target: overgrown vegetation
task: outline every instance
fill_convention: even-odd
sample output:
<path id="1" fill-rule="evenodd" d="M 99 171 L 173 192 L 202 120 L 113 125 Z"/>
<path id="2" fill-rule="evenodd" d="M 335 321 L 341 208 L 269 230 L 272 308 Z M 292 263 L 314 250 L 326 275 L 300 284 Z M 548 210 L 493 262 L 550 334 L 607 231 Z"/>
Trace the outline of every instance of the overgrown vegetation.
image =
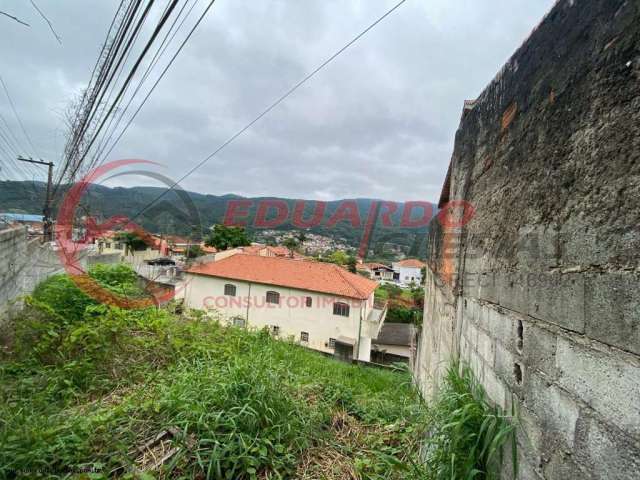
<path id="1" fill-rule="evenodd" d="M 478 383 L 469 367 L 454 363 L 448 368 L 443 387 L 439 393 L 437 402 L 430 410 L 430 432 L 425 448 L 428 478 L 433 480 L 480 479 L 490 480 L 499 478 L 505 447 L 509 443 L 512 456 L 511 461 L 514 471 L 517 471 L 516 451 L 514 427 L 514 414 L 508 417 L 488 401 L 482 386 Z"/>
<path id="2" fill-rule="evenodd" d="M 381 285 L 376 289 L 375 294 L 376 299 L 382 301 L 388 301 L 388 309 L 386 317 L 386 321 L 390 323 L 408 323 L 418 325 L 422 325 L 422 320 L 424 304 L 424 289 L 419 286 L 414 286 L 413 288 L 405 289 L 393 284 L 386 283 Z"/>
<path id="3" fill-rule="evenodd" d="M 99 304 L 83 293 L 66 275 L 52 277 L 36 289 L 15 329 L 13 340 L 3 350 L 0 368 L 0 478 L 66 478 L 88 471 L 92 477 L 249 479 L 254 478 L 352 479 L 423 478 L 427 475 L 419 463 L 420 427 L 426 425 L 424 410 L 406 372 L 381 370 L 340 363 L 291 343 L 273 340 L 266 332 L 251 332 L 223 325 L 202 315 L 176 316 L 169 308 L 130 310 Z M 119 293 L 136 294 L 135 274 L 127 268 L 98 266 L 89 273 L 105 287 Z M 163 440 L 143 446 L 164 432 Z"/>
<path id="4" fill-rule="evenodd" d="M 251 244 L 249 236 L 243 227 L 229 226 L 221 224 L 214 224 L 211 228 L 209 233 L 205 239 L 205 246 L 214 247 L 219 250 L 225 250 L 242 246 L 247 246 Z"/>

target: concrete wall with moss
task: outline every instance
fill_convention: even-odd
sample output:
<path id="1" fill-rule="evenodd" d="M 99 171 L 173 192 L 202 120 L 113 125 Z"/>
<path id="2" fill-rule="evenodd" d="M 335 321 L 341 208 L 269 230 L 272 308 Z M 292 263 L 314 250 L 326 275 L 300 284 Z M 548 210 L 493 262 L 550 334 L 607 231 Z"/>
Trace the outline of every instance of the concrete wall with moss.
<path id="1" fill-rule="evenodd" d="M 55 274 L 64 272 L 64 268 L 61 262 L 57 251 L 49 244 L 43 245 L 39 238 L 28 239 L 26 227 L 21 226 L 0 230 L 0 323 L 8 318 L 15 309 L 20 307 L 20 297 L 31 293 L 38 283 Z M 86 262 L 86 252 L 79 252 L 79 263 L 84 266 Z"/>
<path id="2" fill-rule="evenodd" d="M 414 369 L 425 393 L 436 393 L 443 367 L 454 356 L 468 361 L 493 401 L 508 409 L 514 404 L 519 411 L 518 446 L 521 479 L 638 479 L 640 462 L 640 2 L 619 0 L 560 0 L 477 100 L 466 105 L 457 135 L 444 200 L 464 200 L 473 211 L 472 219 L 461 228 L 435 224 L 430 233 L 424 322 Z"/>

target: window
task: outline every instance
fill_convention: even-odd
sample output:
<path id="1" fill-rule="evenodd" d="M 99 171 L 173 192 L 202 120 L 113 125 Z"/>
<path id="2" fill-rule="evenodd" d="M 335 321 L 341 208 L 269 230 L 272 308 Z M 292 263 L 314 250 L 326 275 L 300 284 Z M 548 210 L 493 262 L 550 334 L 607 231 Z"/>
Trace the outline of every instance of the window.
<path id="1" fill-rule="evenodd" d="M 336 341 L 335 338 L 330 338 L 329 341 L 329 348 L 335 348 Z"/>
<path id="2" fill-rule="evenodd" d="M 348 304 L 340 302 L 336 302 L 333 306 L 333 313 L 334 315 L 338 315 L 348 317 L 350 309 Z"/>
<path id="3" fill-rule="evenodd" d="M 231 296 L 236 296 L 236 286 L 232 284 L 225 284 L 224 287 L 224 295 Z"/>
<path id="4" fill-rule="evenodd" d="M 234 317 L 233 320 L 233 324 L 234 326 L 244 328 L 245 326 L 245 319 L 242 317 Z"/>
<path id="5" fill-rule="evenodd" d="M 271 326 L 271 331 L 272 335 L 277 336 L 278 336 L 280 332 L 280 328 L 281 327 L 274 325 Z"/>
<path id="6" fill-rule="evenodd" d="M 266 294 L 266 301 L 267 303 L 278 304 L 280 303 L 280 296 L 278 292 L 272 291 L 268 291 Z"/>
<path id="7" fill-rule="evenodd" d="M 301 332 L 300 336 L 300 340 L 303 342 L 308 342 L 309 338 L 309 333 L 307 332 Z"/>
<path id="8" fill-rule="evenodd" d="M 312 297 L 308 296 L 305 300 L 306 307 L 311 307 L 312 305 Z"/>

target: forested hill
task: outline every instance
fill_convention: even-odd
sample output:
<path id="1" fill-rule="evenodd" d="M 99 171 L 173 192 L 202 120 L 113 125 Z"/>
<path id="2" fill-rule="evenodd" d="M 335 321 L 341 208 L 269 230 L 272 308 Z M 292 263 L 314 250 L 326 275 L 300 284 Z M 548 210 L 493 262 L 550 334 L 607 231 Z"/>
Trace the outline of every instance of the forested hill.
<path id="1" fill-rule="evenodd" d="M 287 204 L 289 212 L 287 219 L 273 230 L 298 230 L 292 223 L 293 214 L 297 200 L 285 198 L 263 197 L 246 198 L 235 195 L 224 195 L 220 196 L 190 192 L 178 193 L 171 191 L 135 220 L 150 232 L 185 235 L 197 235 L 213 224 L 222 222 L 231 200 L 249 200 L 247 226 L 250 233 L 258 233 L 262 229 L 255 226 L 255 218 L 260 201 L 271 200 L 282 200 Z M 112 188 L 93 184 L 82 199 L 79 211 L 103 221 L 115 215 L 133 217 L 167 189 L 151 187 Z M 321 224 L 308 228 L 309 232 L 327 236 L 358 248 L 374 199 L 356 199 L 352 200 L 338 200 L 327 202 Z M 374 232 L 371 249 L 381 249 L 383 243 L 400 246 L 408 254 L 415 256 L 421 253 L 427 227 L 404 227 L 400 226 L 405 204 L 398 202 L 396 213 L 390 215 L 391 225 L 378 221 Z M 45 184 L 41 182 L 22 181 L 0 181 L 0 212 L 23 213 L 41 213 L 45 194 Z M 329 225 L 329 221 L 340 208 L 345 208 L 349 203 L 358 207 L 359 226 L 354 227 L 349 219 Z M 309 220 L 313 216 L 316 201 L 305 201 L 304 219 Z M 423 216 L 422 208 L 414 208 L 412 218 L 416 220 Z M 270 208 L 266 219 L 272 219 L 276 211 Z M 196 214 L 189 212 L 189 203 L 195 207 Z M 378 212 L 379 220 L 386 209 Z"/>

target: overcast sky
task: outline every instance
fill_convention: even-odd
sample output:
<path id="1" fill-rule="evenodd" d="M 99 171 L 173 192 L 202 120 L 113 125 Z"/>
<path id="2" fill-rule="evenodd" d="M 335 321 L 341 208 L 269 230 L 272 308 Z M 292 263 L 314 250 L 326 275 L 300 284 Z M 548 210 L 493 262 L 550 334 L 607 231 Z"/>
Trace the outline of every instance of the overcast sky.
<path id="1" fill-rule="evenodd" d="M 553 0 L 409 0 L 245 134 L 181 184 L 185 189 L 214 194 L 267 195 L 315 199 L 370 197 L 392 200 L 437 200 L 447 168 L 464 99 L 475 99 L 553 4 Z M 270 103 L 391 7 L 398 0 L 218 0 L 110 158 L 147 158 L 167 165 L 164 173 L 176 179 L 201 160 Z M 0 15 L 0 71 L 39 155 L 58 161 L 65 143 L 62 112 L 87 83 L 118 1 L 36 0 L 62 38 L 61 46 L 27 0 L 0 0 L 0 9 L 30 23 L 30 29 Z M 4 94 L 0 91 L 0 113 L 20 132 Z M 129 185 L 148 181 L 120 177 L 119 182 Z"/>

